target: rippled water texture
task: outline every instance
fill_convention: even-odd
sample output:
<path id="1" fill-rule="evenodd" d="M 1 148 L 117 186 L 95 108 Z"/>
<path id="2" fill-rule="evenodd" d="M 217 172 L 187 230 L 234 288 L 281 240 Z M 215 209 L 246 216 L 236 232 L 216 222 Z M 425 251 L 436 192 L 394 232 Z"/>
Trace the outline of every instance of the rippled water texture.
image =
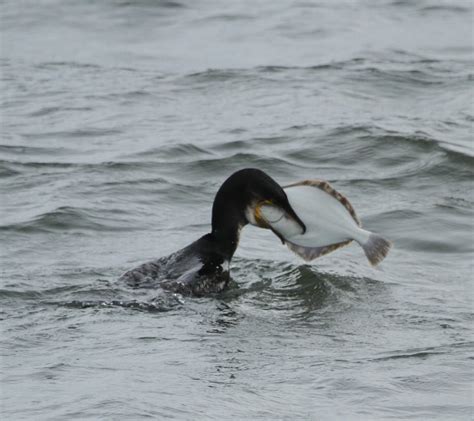
<path id="1" fill-rule="evenodd" d="M 318 1 L 132 1 L 7 1 L 1 3 L 0 207 L 1 269 L 1 392 L 3 419 L 61 420 L 66 419 L 354 419 L 472 419 L 473 380 L 472 291 L 473 271 L 473 104 L 472 7 L 469 1 L 402 0 Z M 359 246 L 353 245 L 307 265 L 289 252 L 270 232 L 247 227 L 232 266 L 234 287 L 218 297 L 191 299 L 148 289 L 133 290 L 116 282 L 118 276 L 132 266 L 177 250 L 208 230 L 213 197 L 222 180 L 241 167 L 260 167 L 283 184 L 308 178 L 325 178 L 350 198 L 366 227 L 390 238 L 396 246 L 379 269 L 370 268 Z"/>

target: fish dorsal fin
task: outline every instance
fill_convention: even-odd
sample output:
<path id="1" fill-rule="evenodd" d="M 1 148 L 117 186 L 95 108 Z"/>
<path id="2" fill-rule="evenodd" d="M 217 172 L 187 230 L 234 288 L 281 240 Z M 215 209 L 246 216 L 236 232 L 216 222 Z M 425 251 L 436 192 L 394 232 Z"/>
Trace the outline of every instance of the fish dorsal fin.
<path id="1" fill-rule="evenodd" d="M 361 222 L 349 200 L 345 196 L 334 189 L 329 182 L 324 180 L 312 179 L 310 180 L 305 180 L 288 185 L 287 185 L 282 188 L 289 188 L 299 186 L 309 186 L 317 188 L 325 192 L 333 197 L 341 203 L 345 207 L 359 227 L 362 226 Z"/>
<path id="2" fill-rule="evenodd" d="M 306 247 L 297 245 L 287 241 L 286 242 L 287 247 L 296 254 L 302 258 L 306 261 L 311 261 L 317 258 L 325 255 L 350 244 L 353 240 L 347 240 L 342 242 L 320 247 Z"/>

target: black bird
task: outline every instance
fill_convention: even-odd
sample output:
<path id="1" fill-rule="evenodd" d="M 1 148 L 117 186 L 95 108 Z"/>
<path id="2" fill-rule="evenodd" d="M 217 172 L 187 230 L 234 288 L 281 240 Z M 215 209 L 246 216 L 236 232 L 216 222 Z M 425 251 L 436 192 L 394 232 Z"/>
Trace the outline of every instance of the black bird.
<path id="1" fill-rule="evenodd" d="M 277 207 L 285 211 L 285 217 L 297 222 L 304 234 L 306 227 L 293 210 L 282 187 L 268 175 L 261 170 L 249 168 L 238 171 L 231 175 L 220 187 L 215 197 L 212 210 L 212 231 L 208 233 L 186 247 L 170 255 L 141 265 L 123 274 L 119 279 L 134 287 L 154 287 L 158 285 L 165 289 L 187 295 L 201 296 L 211 293 L 219 292 L 225 289 L 229 281 L 229 265 L 238 245 L 241 228 L 249 223 L 264 228 L 270 228 L 260 216 L 258 207 L 263 203 Z M 277 232 L 273 231 L 283 243 L 285 241 Z"/>

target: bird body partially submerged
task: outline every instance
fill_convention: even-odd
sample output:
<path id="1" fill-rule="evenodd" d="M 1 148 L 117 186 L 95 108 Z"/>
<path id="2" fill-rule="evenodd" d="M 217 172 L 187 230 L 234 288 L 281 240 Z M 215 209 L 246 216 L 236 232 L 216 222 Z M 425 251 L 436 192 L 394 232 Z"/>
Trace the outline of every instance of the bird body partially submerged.
<path id="1" fill-rule="evenodd" d="M 210 234 L 206 234 L 186 247 L 171 254 L 145 263 L 127 272 L 121 276 L 120 280 L 133 287 L 146 288 L 155 288 L 159 286 L 165 290 L 186 295 L 202 296 L 223 291 L 227 286 L 230 280 L 228 255 L 215 246 L 215 241 Z"/>
<path id="2" fill-rule="evenodd" d="M 187 295 L 200 296 L 221 291 L 226 288 L 229 280 L 229 264 L 238 245 L 241 228 L 249 223 L 256 224 L 255 212 L 259 203 L 271 203 L 279 209 L 299 226 L 300 231 L 304 231 L 304 226 L 289 204 L 287 197 L 282 187 L 263 171 L 256 169 L 243 169 L 231 175 L 220 187 L 215 197 L 212 209 L 212 228 L 210 233 L 206 234 L 188 246 L 170 255 L 141 265 L 125 273 L 120 279 L 130 285 L 136 287 L 154 287 L 159 286 L 165 289 Z"/>

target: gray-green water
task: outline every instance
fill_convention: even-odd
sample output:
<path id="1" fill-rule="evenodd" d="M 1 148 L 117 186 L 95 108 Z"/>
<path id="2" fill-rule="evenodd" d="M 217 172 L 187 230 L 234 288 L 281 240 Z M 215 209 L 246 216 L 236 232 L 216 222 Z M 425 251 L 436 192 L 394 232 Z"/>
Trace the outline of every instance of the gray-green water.
<path id="1" fill-rule="evenodd" d="M 1 204 L 1 408 L 4 419 L 285 419 L 472 419 L 473 380 L 472 291 L 473 234 L 472 67 L 472 7 L 469 1 L 204 1 L 10 1 L 1 4 Z M 223 179 L 241 167 L 261 167 L 282 184 L 307 178 L 325 178 L 350 198 L 367 228 L 384 234 L 394 242 L 393 251 L 379 269 L 370 269 L 361 249 L 354 245 L 307 265 L 289 252 L 270 232 L 247 227 L 231 268 L 237 287 L 213 299 L 172 298 L 152 290 L 132 290 L 114 280 L 129 267 L 179 249 L 209 230 L 211 200 Z"/>

